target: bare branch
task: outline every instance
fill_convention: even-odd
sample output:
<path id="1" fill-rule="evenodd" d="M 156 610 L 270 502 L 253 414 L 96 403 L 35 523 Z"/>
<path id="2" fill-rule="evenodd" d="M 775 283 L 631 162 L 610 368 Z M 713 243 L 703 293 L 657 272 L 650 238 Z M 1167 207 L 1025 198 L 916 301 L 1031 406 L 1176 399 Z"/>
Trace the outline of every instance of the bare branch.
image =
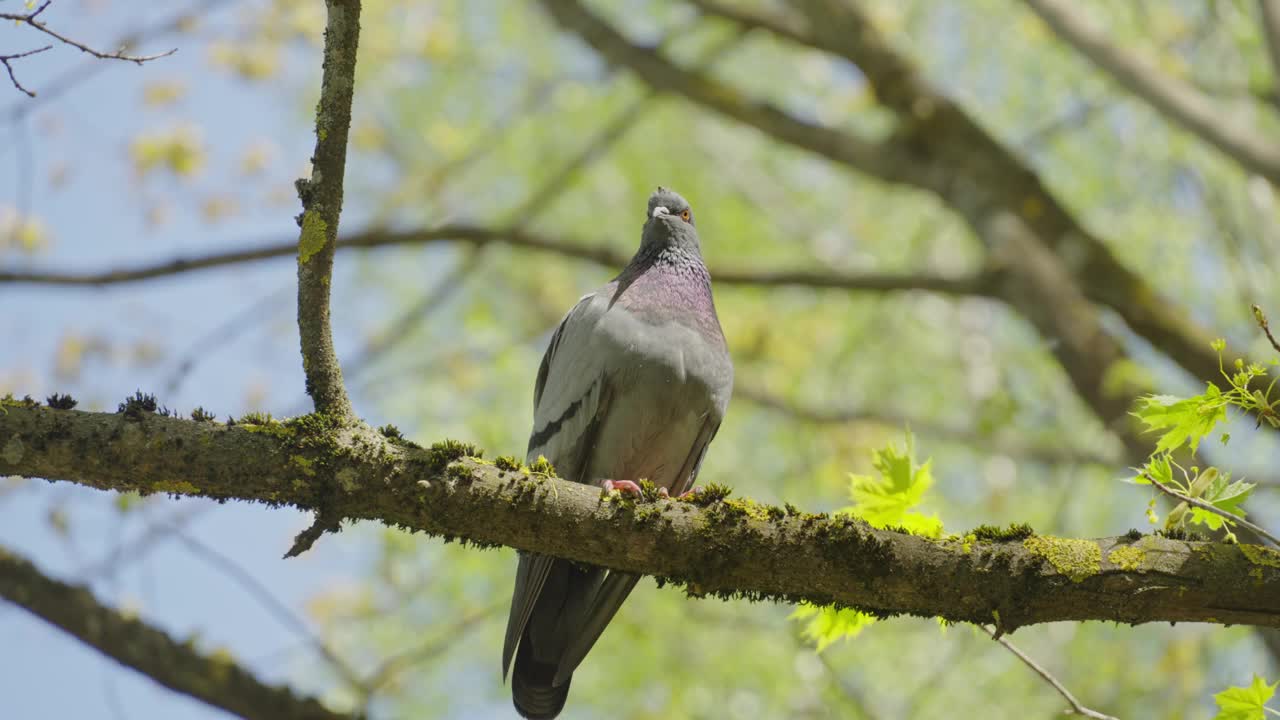
<path id="1" fill-rule="evenodd" d="M 0 55 L 0 64 L 3 64 L 11 81 L 15 88 L 33 98 L 37 95 L 35 92 L 30 90 L 23 86 L 17 78 L 11 65 L 11 61 L 31 56 L 51 49 L 52 45 L 48 45 L 35 49 L 19 53 L 6 55 Z"/>
<path id="2" fill-rule="evenodd" d="M 93 49 L 85 44 L 70 38 L 54 30 L 36 18 L 51 5 L 52 0 L 47 0 L 34 11 L 27 13 L 0 13 L 0 20 L 8 20 L 27 25 L 69 46 L 73 47 L 98 59 L 117 60 L 132 62 L 140 65 L 144 63 L 172 55 L 177 52 L 177 48 L 158 54 L 141 56 L 126 54 L 122 51 L 106 52 Z"/>
<path id="3" fill-rule="evenodd" d="M 1096 720 L 1118 720 L 1118 718 L 1095 711 L 1083 706 L 1065 686 L 1050 673 L 999 633 L 999 630 L 993 630 L 984 625 L 979 625 L 980 628 L 1012 653 L 1020 660 L 1048 683 L 1067 701 L 1070 706 L 1068 713 L 1078 715 Z"/>
<path id="4" fill-rule="evenodd" d="M 641 97 L 633 101 L 600 129 L 566 162 L 554 173 L 511 214 L 514 227 L 525 227 L 548 208 L 557 195 L 561 193 L 573 176 L 593 162 L 627 133 L 656 105 L 652 100 L 660 94 L 651 86 Z M 696 69 L 707 69 L 741 42 L 741 35 L 735 35 L 712 47 L 695 64 Z M 670 37 L 664 38 L 664 44 Z"/>
<path id="5" fill-rule="evenodd" d="M 1171 120 L 1209 143 L 1250 171 L 1262 175 L 1274 183 L 1280 183 L 1280 145 L 1224 113 L 1221 104 L 1200 92 L 1194 85 L 1162 73 L 1139 55 L 1120 46 L 1109 43 L 1104 31 L 1085 18 L 1076 6 L 1061 0 L 1025 0 L 1026 4 L 1062 39 L 1132 94 L 1151 105 Z M 1264 11 L 1268 3 L 1263 0 Z"/>
<path id="6" fill-rule="evenodd" d="M 221 572 L 238 585 L 280 623 L 299 636 L 319 655 L 349 684 L 357 688 L 364 687 L 354 669 L 319 637 L 311 629 L 306 622 L 240 565 L 230 558 L 192 536 L 176 525 L 170 525 L 169 530 L 191 553 Z"/>
<path id="7" fill-rule="evenodd" d="M 59 479 L 95 488 L 265 502 L 311 510 L 323 505 L 333 518 L 370 520 L 489 545 L 499 544 L 683 584 L 693 594 L 852 606 L 884 615 L 917 614 L 982 624 L 997 614 L 1005 631 L 1040 622 L 1095 619 L 1128 623 L 1188 621 L 1280 627 L 1280 553 L 1261 546 L 1177 541 L 1154 536 L 1093 539 L 1063 539 L 1034 535 L 1002 542 L 937 540 L 871 527 L 858 520 L 711 496 L 689 501 L 634 501 L 602 493 L 601 489 L 465 458 L 478 450 L 454 441 L 425 449 L 393 442 L 362 426 L 338 426 L 329 416 L 314 414 L 283 423 L 230 426 L 165 417 L 145 412 L 107 414 L 54 409 L 9 401 L 0 415 L 0 474 Z M 1112 550 L 1134 546 L 1143 552 L 1114 559 Z"/>
<path id="8" fill-rule="evenodd" d="M 847 273 L 805 270 L 757 270 L 712 267 L 711 272 L 717 284 L 771 287 L 803 287 L 878 292 L 915 290 L 962 296 L 994 297 L 1000 273 L 994 270 L 971 276 L 946 276 L 923 274 Z M 499 244 L 569 257 L 616 269 L 626 264 L 629 256 L 599 243 L 593 244 L 556 238 L 533 231 L 515 228 L 505 230 L 471 225 L 449 225 L 431 229 L 394 232 L 375 229 L 344 237 L 338 243 L 339 248 L 360 249 L 445 242 L 457 242 L 480 246 Z M 72 273 L 57 271 L 0 271 L 0 283 L 88 287 L 97 287 L 150 280 L 190 272 L 287 256 L 296 252 L 297 244 L 291 240 L 258 246 L 96 272 Z"/>
<path id="9" fill-rule="evenodd" d="M 47 83 L 37 99 L 13 104 L 3 112 L 3 116 L 12 122 L 20 119 L 32 111 L 42 103 L 50 101 L 76 86 L 94 77 L 101 69 L 110 66 L 106 63 L 101 63 L 89 57 L 85 62 L 59 74 Z M 119 37 L 115 44 L 119 46 L 131 46 L 157 35 L 164 35 L 178 31 L 201 14 L 231 0 L 200 0 L 190 8 L 157 23 L 130 30 Z"/>
<path id="10" fill-rule="evenodd" d="M 470 610 L 454 622 L 449 623 L 439 635 L 413 649 L 386 657 L 367 677 L 363 683 L 370 693 L 378 691 L 394 680 L 396 676 L 413 667 L 435 658 L 465 638 L 468 633 L 479 626 L 484 621 L 498 613 L 502 608 L 497 605 L 484 608 Z"/>
<path id="11" fill-rule="evenodd" d="M 791 144 L 837 160 L 880 178 L 900 180 L 901 159 L 891 149 L 853 135 L 789 115 L 772 104 L 751 99 L 738 90 L 700 73 L 676 66 L 661 53 L 630 42 L 613 28 L 573 0 L 541 0 L 544 6 L 560 24 L 578 34 L 608 61 L 628 67 L 658 92 L 679 94 L 692 99 L 727 117 L 758 128 Z"/>
<path id="12" fill-rule="evenodd" d="M 341 369 L 334 350 L 330 322 L 330 285 L 343 197 L 343 187 L 359 34 L 360 0 L 326 0 L 327 15 L 322 82 L 316 117 L 316 138 L 311 179 L 299 179 L 297 186 L 303 209 L 299 222 L 301 231 L 298 242 L 298 320 L 301 350 L 308 394 L 313 398 L 316 410 L 333 416 L 341 422 L 353 421 L 354 414 L 343 383 Z M 295 546 L 291 554 L 302 551 L 301 546 Z"/>
<path id="13" fill-rule="evenodd" d="M 66 584 L 46 576 L 28 561 L 0 547 L 0 596 L 128 667 L 132 668 L 161 685 L 238 716 L 252 720 L 339 720 L 357 717 L 329 711 L 316 699 L 297 695 L 288 687 L 268 685 L 223 654 L 205 654 L 134 617 L 103 605 L 87 589 Z"/>
<path id="14" fill-rule="evenodd" d="M 864 422 L 909 429 L 923 434 L 964 443 L 1003 454 L 1022 457 L 1035 461 L 1050 463 L 1079 463 L 1115 467 L 1122 461 L 1113 455 L 1095 450 L 1078 450 L 1055 443 L 1044 445 L 982 436 L 971 425 L 961 426 L 939 422 L 928 417 L 913 417 L 907 414 L 852 408 L 827 408 L 802 405 L 738 380 L 735 384 L 734 396 L 803 421 L 822 425 L 831 424 L 841 425 Z"/>

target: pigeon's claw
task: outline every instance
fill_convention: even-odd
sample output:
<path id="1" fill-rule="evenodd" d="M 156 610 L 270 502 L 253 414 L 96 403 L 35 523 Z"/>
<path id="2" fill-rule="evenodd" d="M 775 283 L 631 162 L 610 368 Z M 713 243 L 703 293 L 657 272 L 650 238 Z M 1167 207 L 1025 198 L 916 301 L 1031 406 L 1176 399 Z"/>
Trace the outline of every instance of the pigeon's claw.
<path id="1" fill-rule="evenodd" d="M 701 492 L 703 488 L 696 486 L 683 493 L 678 496 L 677 499 L 684 500 L 689 498 Z"/>
<path id="2" fill-rule="evenodd" d="M 603 484 L 603 489 L 607 492 L 615 490 L 632 494 L 638 496 L 642 495 L 642 490 L 638 484 L 629 480 L 605 480 Z"/>
<path id="3" fill-rule="evenodd" d="M 658 495 L 660 499 L 667 499 L 670 497 L 668 489 L 664 486 L 658 488 Z"/>

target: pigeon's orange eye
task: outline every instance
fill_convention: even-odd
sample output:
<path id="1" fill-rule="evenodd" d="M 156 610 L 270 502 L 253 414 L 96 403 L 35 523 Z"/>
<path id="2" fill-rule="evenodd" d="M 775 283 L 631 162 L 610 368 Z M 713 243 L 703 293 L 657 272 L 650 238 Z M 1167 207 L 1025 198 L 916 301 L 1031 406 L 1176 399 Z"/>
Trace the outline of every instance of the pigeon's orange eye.
<path id="1" fill-rule="evenodd" d="M 686 222 L 690 221 L 691 217 L 690 209 L 684 209 L 680 214 L 681 219 Z"/>

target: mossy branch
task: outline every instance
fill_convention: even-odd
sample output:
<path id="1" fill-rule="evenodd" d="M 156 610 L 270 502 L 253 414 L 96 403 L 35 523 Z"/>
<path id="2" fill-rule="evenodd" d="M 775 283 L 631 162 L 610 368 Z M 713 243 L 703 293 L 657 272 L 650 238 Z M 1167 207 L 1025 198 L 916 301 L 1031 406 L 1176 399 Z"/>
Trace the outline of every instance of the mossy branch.
<path id="1" fill-rule="evenodd" d="M 657 577 L 683 586 L 692 594 L 853 606 L 879 615 L 912 614 L 985 624 L 998 617 L 1001 632 L 1050 621 L 1104 620 L 1128 623 L 1190 621 L 1280 627 L 1280 553 L 1260 546 L 1197 542 L 1138 535 L 1099 539 L 1060 539 L 1039 535 L 982 533 L 941 541 L 870 527 L 856 520 L 710 495 L 697 502 L 662 500 L 635 502 L 528 470 L 469 458 L 476 450 L 462 443 L 444 443 L 425 449 L 317 413 L 282 422 L 267 419 L 230 426 L 143 413 L 89 413 L 14 402 L 0 413 L 0 473 L 63 480 L 101 489 L 253 501 L 312 510 L 324 501 L 336 518 L 373 521 L 484 546 L 503 545 Z"/>
<path id="2" fill-rule="evenodd" d="M 298 220 L 301 229 L 297 245 L 298 269 L 298 304 L 297 315 L 307 392 L 313 399 L 317 410 L 347 422 L 355 417 L 344 386 L 341 369 L 334 350 L 330 322 L 330 286 L 342 203 L 348 133 L 350 124 L 359 33 L 360 0 L 326 0 L 327 18 L 325 36 L 322 83 L 315 121 L 316 137 L 311 178 L 297 181 L 303 211 Z"/>
<path id="3" fill-rule="evenodd" d="M 132 668 L 168 688 L 249 720 L 352 720 L 353 716 L 330 711 L 315 699 L 296 695 L 287 687 L 267 685 L 224 653 L 205 654 L 196 650 L 191 642 L 181 642 L 136 618 L 101 604 L 89 590 L 49 578 L 27 560 L 0 548 L 0 596 L 124 665 Z"/>

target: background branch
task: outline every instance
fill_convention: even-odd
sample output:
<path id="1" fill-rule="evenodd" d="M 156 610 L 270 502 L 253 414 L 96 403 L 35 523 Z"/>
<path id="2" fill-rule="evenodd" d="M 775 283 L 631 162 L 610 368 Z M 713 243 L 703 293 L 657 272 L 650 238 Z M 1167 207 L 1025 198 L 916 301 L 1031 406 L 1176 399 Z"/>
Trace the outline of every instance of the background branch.
<path id="1" fill-rule="evenodd" d="M 1275 95 L 1275 88 L 1280 87 L 1280 0 L 1258 0 L 1259 9 L 1261 17 L 1261 27 L 1267 46 L 1272 65 L 1272 94 Z"/>
<path id="2" fill-rule="evenodd" d="M 1224 113 L 1220 103 L 1201 93 L 1195 86 L 1163 73 L 1135 53 L 1109 42 L 1102 30 L 1082 16 L 1077 7 L 1061 0 L 1025 0 L 1026 4 L 1063 40 L 1132 94 L 1151 105 L 1167 117 L 1215 147 L 1247 169 L 1268 178 L 1272 183 L 1280 183 L 1280 145 L 1235 120 L 1231 113 Z"/>
<path id="3" fill-rule="evenodd" d="M 857 408 L 819 407 L 792 401 L 739 379 L 735 381 L 734 397 L 784 414 L 801 421 L 822 425 L 840 425 L 864 422 L 907 429 L 913 432 L 963 443 L 970 446 L 1025 459 L 1049 463 L 1085 463 L 1115 468 L 1124 462 L 1115 453 L 1066 447 L 1059 441 L 1042 445 L 1018 440 L 984 436 L 969 423 L 964 426 L 940 422 L 923 415 L 917 417 L 906 413 Z"/>
<path id="4" fill-rule="evenodd" d="M 1070 707 L 1066 714 L 1074 714 L 1097 720 L 1118 720 L 1118 718 L 1089 709 L 1080 703 L 1075 697 L 1060 681 L 1034 660 L 1014 645 L 997 630 L 993 630 L 984 625 L 978 625 L 982 630 L 1002 645 L 1049 684 L 1067 701 Z"/>
<path id="5" fill-rule="evenodd" d="M 711 267 L 716 285 L 775 287 L 808 287 L 857 291 L 925 291 L 962 296 L 970 295 L 995 297 L 1000 273 L 995 269 L 970 276 L 935 275 L 924 273 L 866 273 L 805 270 L 760 270 L 744 268 Z M 465 243 L 480 247 L 496 244 L 549 253 L 593 263 L 615 271 L 627 263 L 629 255 L 602 244 L 559 239 L 534 231 L 516 228 L 501 229 L 472 225 L 448 225 L 424 230 L 394 231 L 372 229 L 344 237 L 337 243 L 341 249 L 364 249 L 449 242 Z M 145 281 L 191 272 L 288 256 L 296 252 L 297 244 L 292 241 L 278 241 L 270 244 L 100 271 L 83 272 L 43 271 L 0 271 L 0 284 L 30 284 L 76 287 L 97 287 Z"/>
<path id="6" fill-rule="evenodd" d="M 137 619 L 103 605 L 85 588 L 68 585 L 45 576 L 30 562 L 0 547 L 0 596 L 99 651 L 170 689 L 249 720 L 338 720 L 356 717 L 330 711 L 313 698 L 299 696 L 286 687 L 267 685 L 223 654 L 205 654 L 196 651 L 190 642 L 181 642 Z"/>

